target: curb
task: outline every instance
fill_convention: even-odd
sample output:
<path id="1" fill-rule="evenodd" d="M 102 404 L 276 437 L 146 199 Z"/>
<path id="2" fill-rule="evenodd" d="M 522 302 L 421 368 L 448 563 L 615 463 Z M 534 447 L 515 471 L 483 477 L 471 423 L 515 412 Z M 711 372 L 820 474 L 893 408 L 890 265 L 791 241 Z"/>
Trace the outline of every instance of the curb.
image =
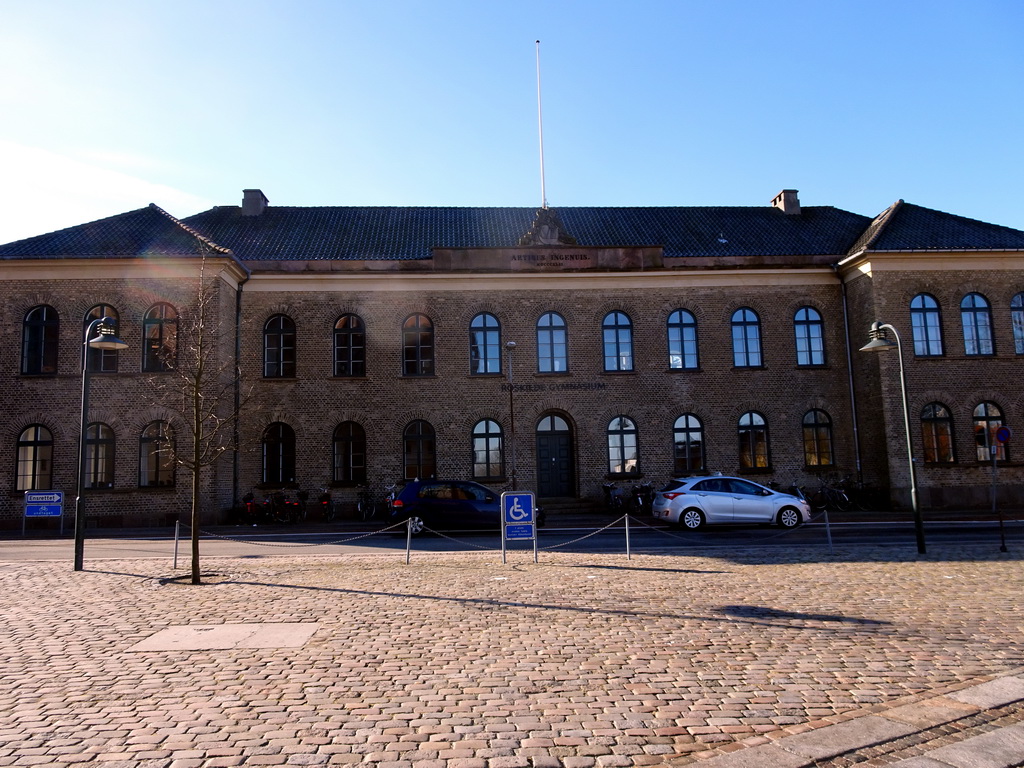
<path id="1" fill-rule="evenodd" d="M 946 694 L 895 707 L 883 713 L 874 713 L 796 734 L 783 735 L 767 744 L 740 746 L 733 751 L 697 761 L 701 768 L 807 768 L 835 758 L 847 758 L 854 762 L 859 751 L 882 746 L 940 726 L 952 724 L 985 711 L 1024 701 L 1024 670 Z M 978 768 L 1010 768 L 1024 762 L 1024 722 L 928 750 L 927 756 L 889 763 L 902 768 Z M 666 765 L 690 764 L 695 761 L 670 761 Z M 979 754 L 987 755 L 984 764 L 978 761 Z"/>

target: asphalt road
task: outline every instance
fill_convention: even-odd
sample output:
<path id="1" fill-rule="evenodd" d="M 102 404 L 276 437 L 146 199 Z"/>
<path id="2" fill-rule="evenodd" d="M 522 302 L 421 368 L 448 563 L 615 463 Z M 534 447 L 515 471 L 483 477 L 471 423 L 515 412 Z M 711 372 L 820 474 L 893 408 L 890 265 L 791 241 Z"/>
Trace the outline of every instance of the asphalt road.
<path id="1" fill-rule="evenodd" d="M 551 551 L 578 553 L 647 552 L 694 554 L 711 549 L 746 548 L 752 546 L 802 548 L 827 555 L 836 546 L 867 545 L 916 549 L 916 537 L 912 523 L 847 522 L 828 524 L 819 521 L 788 532 L 766 527 L 718 527 L 692 532 L 631 523 L 628 536 L 622 522 L 610 527 L 548 527 L 541 530 L 537 541 L 538 558 Z M 407 540 L 403 529 L 325 532 L 234 526 L 204 531 L 200 543 L 202 557 L 262 557 L 359 553 L 392 554 L 403 557 L 429 552 L 492 551 L 500 555 L 501 539 L 495 532 L 462 532 L 430 533 Z M 177 558 L 184 563 L 190 556 L 189 532 L 183 530 L 178 541 L 166 532 L 117 536 L 88 533 L 85 545 L 85 559 Z M 1024 540 L 1024 525 L 1019 519 L 1003 523 L 942 521 L 925 524 L 926 544 L 962 543 L 991 544 L 996 552 L 1003 546 L 1019 551 Z M 31 534 L 25 537 L 11 536 L 0 541 L 0 561 L 72 560 L 72 538 L 44 538 Z M 507 542 L 508 551 L 533 549 L 532 542 Z"/>

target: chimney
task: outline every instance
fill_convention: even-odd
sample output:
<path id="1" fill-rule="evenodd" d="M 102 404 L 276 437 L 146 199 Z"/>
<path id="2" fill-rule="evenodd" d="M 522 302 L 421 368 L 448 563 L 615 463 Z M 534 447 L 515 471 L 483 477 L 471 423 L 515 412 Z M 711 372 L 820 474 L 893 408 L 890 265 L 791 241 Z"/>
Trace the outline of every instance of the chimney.
<path id="1" fill-rule="evenodd" d="M 798 197 L 798 191 L 791 189 L 784 189 L 772 200 L 772 206 L 781 210 L 788 215 L 797 215 L 801 213 L 801 209 Z"/>
<path id="2" fill-rule="evenodd" d="M 243 189 L 242 216 L 258 216 L 262 214 L 268 205 L 269 202 L 261 190 L 257 189 Z"/>

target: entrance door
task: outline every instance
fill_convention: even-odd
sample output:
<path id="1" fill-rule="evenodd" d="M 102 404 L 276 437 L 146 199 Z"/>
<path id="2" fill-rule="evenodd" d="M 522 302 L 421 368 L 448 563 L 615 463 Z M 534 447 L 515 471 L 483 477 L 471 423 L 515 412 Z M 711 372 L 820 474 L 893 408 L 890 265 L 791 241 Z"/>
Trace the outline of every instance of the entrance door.
<path id="1" fill-rule="evenodd" d="M 571 428 L 561 416 L 549 415 L 541 418 L 537 428 L 537 460 L 538 496 L 547 498 L 556 497 L 575 497 L 575 477 L 573 459 L 573 444 Z"/>

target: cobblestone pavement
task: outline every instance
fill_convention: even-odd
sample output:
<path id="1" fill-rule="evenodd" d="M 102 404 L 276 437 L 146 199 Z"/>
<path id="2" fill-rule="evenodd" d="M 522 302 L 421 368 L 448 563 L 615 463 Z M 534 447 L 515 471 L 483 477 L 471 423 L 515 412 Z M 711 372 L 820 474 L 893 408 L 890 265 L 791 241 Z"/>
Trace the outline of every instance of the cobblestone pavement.
<path id="1" fill-rule="evenodd" d="M 206 558 L 201 587 L 159 559 L 87 561 L 85 572 L 73 572 L 69 563 L 0 563 L 0 765 L 203 767 L 240 765 L 371 764 L 385 766 L 480 768 L 682 765 L 957 691 L 1022 668 L 1024 656 L 1020 606 L 1024 569 L 1017 555 L 966 546 L 934 549 L 922 558 L 901 548 L 852 548 L 829 554 L 761 549 L 689 555 L 545 554 L 536 565 L 530 553 L 485 553 L 394 556 Z M 134 646 L 171 627 L 240 624 L 316 623 L 315 632 L 299 647 L 240 647 L 200 650 L 135 650 Z M 1013 706 L 962 723 L 967 730 L 1021 719 Z M 931 740 L 949 737 L 948 727 L 891 747 L 889 763 Z"/>

